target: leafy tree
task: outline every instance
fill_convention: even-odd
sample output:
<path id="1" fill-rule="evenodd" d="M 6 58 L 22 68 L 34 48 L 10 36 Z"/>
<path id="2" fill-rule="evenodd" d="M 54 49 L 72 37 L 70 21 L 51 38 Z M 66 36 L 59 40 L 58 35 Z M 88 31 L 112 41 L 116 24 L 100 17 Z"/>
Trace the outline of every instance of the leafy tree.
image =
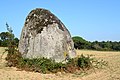
<path id="1" fill-rule="evenodd" d="M 8 45 L 8 41 L 10 34 L 7 32 L 1 32 L 0 34 L 1 46 L 6 47 Z"/>
<path id="2" fill-rule="evenodd" d="M 112 43 L 112 49 L 118 51 L 120 51 L 120 42 L 116 42 L 116 41 Z"/>
<path id="3" fill-rule="evenodd" d="M 8 39 L 8 34 L 10 33 L 6 32 L 2 32 L 1 34 L 0 32 L 0 37 L 2 41 L 6 41 L 4 40 Z"/>
<path id="4" fill-rule="evenodd" d="M 14 38 L 15 44 L 18 48 L 19 40 L 18 38 Z"/>
<path id="5" fill-rule="evenodd" d="M 74 42 L 74 45 L 76 49 L 85 49 L 89 48 L 90 42 L 87 41 L 81 37 L 77 36 L 73 37 L 72 38 Z"/>
<path id="6" fill-rule="evenodd" d="M 15 50 L 15 44 L 14 46 L 15 43 L 14 38 L 14 34 L 12 33 L 13 31 L 11 27 L 9 27 L 9 26 L 6 22 L 6 25 L 8 32 L 10 35 L 8 37 L 8 54 L 13 54 Z"/>
<path id="7" fill-rule="evenodd" d="M 5 47 L 10 46 L 10 44 L 14 44 L 14 45 L 18 46 L 19 40 L 18 38 L 14 38 L 14 34 L 12 33 L 13 31 L 11 27 L 9 27 L 9 26 L 6 22 L 6 25 L 8 32 L 1 32 L 0 35 L 0 46 Z"/>
<path id="8" fill-rule="evenodd" d="M 98 42 L 93 42 L 91 45 L 91 49 L 96 50 L 102 50 L 102 48 L 99 44 Z"/>
<path id="9" fill-rule="evenodd" d="M 9 66 L 16 66 L 21 58 L 21 54 L 19 53 L 17 49 L 16 43 L 17 40 L 18 42 L 17 38 L 14 38 L 14 34 L 12 33 L 13 31 L 11 27 L 9 27 L 9 26 L 6 22 L 6 25 L 8 32 L 10 35 L 8 39 L 8 46 L 6 47 L 8 47 L 7 51 L 8 51 L 7 57 L 6 58 L 8 67 Z M 15 40 L 16 40 L 16 41 L 15 41 Z"/>

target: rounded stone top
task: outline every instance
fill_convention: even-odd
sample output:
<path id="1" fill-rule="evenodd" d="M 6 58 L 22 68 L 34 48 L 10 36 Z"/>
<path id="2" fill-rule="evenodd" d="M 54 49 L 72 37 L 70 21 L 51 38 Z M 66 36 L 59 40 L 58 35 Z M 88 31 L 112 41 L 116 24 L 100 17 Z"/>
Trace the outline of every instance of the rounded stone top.
<path id="1" fill-rule="evenodd" d="M 30 29 L 35 29 L 41 26 L 46 27 L 51 24 L 56 23 L 59 25 L 59 30 L 60 28 L 63 32 L 65 30 L 63 26 L 62 28 L 63 24 L 54 14 L 52 14 L 49 10 L 41 8 L 35 8 L 37 9 L 33 9 L 29 14 L 26 19 L 25 25 L 26 24 L 28 24 L 28 22 L 31 22 L 35 24 L 31 24 L 35 26 L 36 27 Z"/>

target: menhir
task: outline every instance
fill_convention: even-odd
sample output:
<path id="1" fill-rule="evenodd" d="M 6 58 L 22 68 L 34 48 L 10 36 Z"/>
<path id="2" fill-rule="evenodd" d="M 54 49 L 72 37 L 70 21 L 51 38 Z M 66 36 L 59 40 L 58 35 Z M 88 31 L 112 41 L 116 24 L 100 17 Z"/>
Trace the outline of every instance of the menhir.
<path id="1" fill-rule="evenodd" d="M 49 11 L 45 9 L 38 8 L 36 9 L 31 11 L 27 17 L 23 28 L 22 30 L 20 39 L 19 44 L 19 52 L 21 52 L 23 58 L 31 58 L 29 59 L 36 58 L 41 58 L 43 57 L 54 60 L 57 62 L 61 62 L 64 61 L 69 58 L 74 58 L 76 55 L 76 53 L 74 49 L 74 44 L 72 40 L 71 36 L 68 30 L 62 22 L 53 14 Z"/>

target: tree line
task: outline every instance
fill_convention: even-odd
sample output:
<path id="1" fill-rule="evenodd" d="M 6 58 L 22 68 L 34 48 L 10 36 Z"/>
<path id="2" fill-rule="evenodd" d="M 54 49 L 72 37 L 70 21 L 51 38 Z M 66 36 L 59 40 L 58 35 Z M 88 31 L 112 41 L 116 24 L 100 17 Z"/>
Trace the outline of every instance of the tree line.
<path id="1" fill-rule="evenodd" d="M 97 41 L 91 42 L 86 40 L 81 37 L 77 36 L 73 36 L 75 37 L 72 37 L 74 43 L 74 47 L 77 49 L 87 49 L 92 50 L 107 51 L 120 51 L 120 40 L 119 42 L 115 41 L 114 42 L 110 41 L 100 41 L 102 42 Z M 0 46 L 3 47 L 7 47 L 9 42 L 10 37 L 15 36 L 13 35 L 12 35 L 8 32 L 1 32 L 0 35 Z M 18 38 L 14 38 L 14 42 L 12 44 L 16 45 L 17 47 L 19 43 L 19 39 Z"/>
<path id="2" fill-rule="evenodd" d="M 100 41 L 95 41 L 91 42 L 86 40 L 81 37 L 77 36 L 76 36 L 72 37 L 72 38 L 74 42 L 74 47 L 77 49 L 86 49 L 93 50 L 106 51 L 120 51 L 120 40 L 119 42 L 115 41 L 114 42 L 112 41 L 104 41 L 98 42 Z"/>

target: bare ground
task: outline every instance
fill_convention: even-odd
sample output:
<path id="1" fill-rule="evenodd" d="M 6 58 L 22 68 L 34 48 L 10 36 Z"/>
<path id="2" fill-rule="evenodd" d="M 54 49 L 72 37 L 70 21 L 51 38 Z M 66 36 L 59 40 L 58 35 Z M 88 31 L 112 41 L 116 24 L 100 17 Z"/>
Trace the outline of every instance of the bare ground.
<path id="1" fill-rule="evenodd" d="M 81 50 L 77 50 L 77 53 L 78 55 L 83 54 L 87 54 L 94 55 L 95 58 L 99 59 L 103 59 L 103 60 L 108 62 L 108 66 L 103 68 L 104 69 L 92 69 L 86 72 L 82 72 L 75 74 L 61 73 L 59 72 L 55 74 L 44 74 L 32 72 L 22 71 L 20 71 L 14 67 L 5 67 L 5 62 L 6 64 L 5 58 L 7 53 L 4 54 L 2 58 L 1 60 L 0 58 L 0 80 L 120 80 L 120 52 L 105 52 L 97 51 Z M 0 48 L 0 57 L 4 51 L 4 48 Z"/>

